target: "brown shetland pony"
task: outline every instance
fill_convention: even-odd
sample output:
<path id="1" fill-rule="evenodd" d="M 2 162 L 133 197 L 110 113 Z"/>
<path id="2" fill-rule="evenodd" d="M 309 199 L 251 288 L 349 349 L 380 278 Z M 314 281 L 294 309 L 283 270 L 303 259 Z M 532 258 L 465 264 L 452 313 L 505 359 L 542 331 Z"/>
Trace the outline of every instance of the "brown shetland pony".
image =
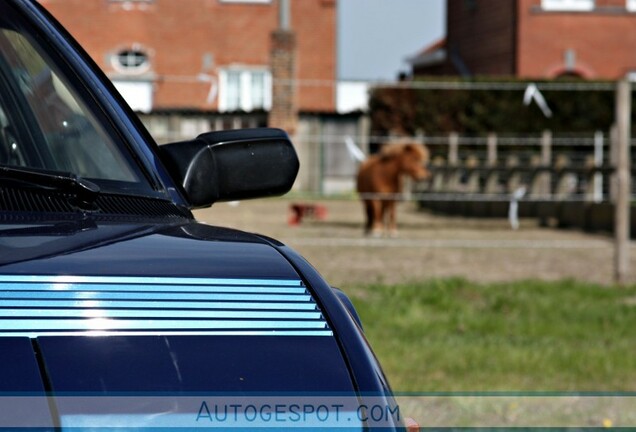
<path id="1" fill-rule="evenodd" d="M 423 145 L 412 143 L 400 144 L 396 143 L 384 146 L 378 154 L 371 156 L 361 164 L 357 178 L 357 190 L 363 202 L 366 218 L 365 233 L 375 236 L 381 236 L 385 226 L 389 235 L 393 236 L 397 234 L 396 219 L 396 203 L 398 196 L 402 191 L 402 176 L 407 175 L 416 180 L 426 179 L 430 175 L 425 166 L 428 162 L 429 156 L 428 149 Z"/>

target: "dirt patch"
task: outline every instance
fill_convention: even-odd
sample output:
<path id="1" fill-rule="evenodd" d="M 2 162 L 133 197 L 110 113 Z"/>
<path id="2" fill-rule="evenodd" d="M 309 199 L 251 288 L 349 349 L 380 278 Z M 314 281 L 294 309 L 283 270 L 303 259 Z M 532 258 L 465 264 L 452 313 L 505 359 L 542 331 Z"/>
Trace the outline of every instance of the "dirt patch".
<path id="1" fill-rule="evenodd" d="M 332 285 L 347 286 L 361 283 L 378 282 L 394 283 L 420 279 L 455 276 L 486 282 L 528 279 L 556 280 L 567 278 L 607 284 L 612 282 L 613 247 L 609 236 L 539 227 L 535 220 L 522 220 L 520 230 L 512 231 L 506 219 L 473 219 L 439 216 L 417 210 L 414 204 L 404 202 L 398 206 L 399 238 L 368 239 L 362 234 L 363 217 L 360 204 L 352 200 L 314 202 L 327 208 L 328 216 L 322 221 L 307 219 L 294 228 L 288 225 L 290 199 L 242 201 L 237 207 L 223 203 L 195 213 L 198 219 L 210 224 L 232 227 L 273 237 L 293 247 L 309 260 Z M 636 251 L 632 255 L 632 281 L 636 283 Z"/>

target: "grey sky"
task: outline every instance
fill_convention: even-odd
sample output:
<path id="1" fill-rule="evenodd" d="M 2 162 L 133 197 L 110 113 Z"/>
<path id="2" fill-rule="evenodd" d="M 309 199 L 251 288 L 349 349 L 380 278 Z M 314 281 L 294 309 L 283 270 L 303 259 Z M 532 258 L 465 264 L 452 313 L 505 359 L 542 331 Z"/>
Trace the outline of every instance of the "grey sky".
<path id="1" fill-rule="evenodd" d="M 339 42 L 338 65 L 338 75 L 340 79 L 385 80 L 395 79 L 399 71 L 407 69 L 405 58 L 417 53 L 420 49 L 442 37 L 445 32 L 445 0 L 339 0 L 338 22 Z"/>

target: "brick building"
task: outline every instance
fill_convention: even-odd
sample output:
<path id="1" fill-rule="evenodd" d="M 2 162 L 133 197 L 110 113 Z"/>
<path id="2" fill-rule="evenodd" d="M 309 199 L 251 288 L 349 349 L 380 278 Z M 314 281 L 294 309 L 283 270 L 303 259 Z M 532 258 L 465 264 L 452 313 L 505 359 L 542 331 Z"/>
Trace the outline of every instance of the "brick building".
<path id="1" fill-rule="evenodd" d="M 135 109 L 144 112 L 160 110 L 187 110 L 225 113 L 238 112 L 265 112 L 271 108 L 273 82 L 270 55 L 273 49 L 273 33 L 279 26 L 279 0 L 40 0 L 80 42 L 116 85 Z M 294 42 L 291 46 L 294 50 L 293 73 L 299 81 L 334 81 L 336 77 L 336 0 L 291 0 L 290 19 Z M 336 106 L 334 87 L 296 85 L 293 101 L 301 112 L 324 113 L 335 112 Z"/>
<path id="2" fill-rule="evenodd" d="M 447 38 L 426 48 L 410 60 L 415 75 L 504 75 L 528 78 L 556 78 L 562 76 L 577 76 L 588 79 L 615 79 L 636 73 L 636 0 L 447 0 Z"/>

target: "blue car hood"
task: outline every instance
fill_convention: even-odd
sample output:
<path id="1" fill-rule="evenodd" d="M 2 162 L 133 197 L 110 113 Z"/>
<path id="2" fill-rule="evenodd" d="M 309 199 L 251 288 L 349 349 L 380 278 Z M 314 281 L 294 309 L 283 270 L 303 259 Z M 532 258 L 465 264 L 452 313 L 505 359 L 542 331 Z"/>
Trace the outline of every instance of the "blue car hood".
<path id="1" fill-rule="evenodd" d="M 298 275 L 285 259 L 269 243 L 254 235 L 238 231 L 205 225 L 191 221 L 169 224 L 157 224 L 102 222 L 91 220 L 60 222 L 35 222 L 16 224 L 0 224 L 0 274 L 47 275 L 95 275 L 172 277 L 259 278 L 298 278 Z"/>
<path id="2" fill-rule="evenodd" d="M 274 245 L 258 236 L 184 220 L 173 224 L 143 224 L 85 221 L 50 224 L 38 222 L 0 226 L 0 392 L 40 391 L 74 393 L 161 392 L 165 394 L 196 392 L 236 393 L 265 392 L 353 392 L 353 383 L 328 319 L 296 270 Z"/>

